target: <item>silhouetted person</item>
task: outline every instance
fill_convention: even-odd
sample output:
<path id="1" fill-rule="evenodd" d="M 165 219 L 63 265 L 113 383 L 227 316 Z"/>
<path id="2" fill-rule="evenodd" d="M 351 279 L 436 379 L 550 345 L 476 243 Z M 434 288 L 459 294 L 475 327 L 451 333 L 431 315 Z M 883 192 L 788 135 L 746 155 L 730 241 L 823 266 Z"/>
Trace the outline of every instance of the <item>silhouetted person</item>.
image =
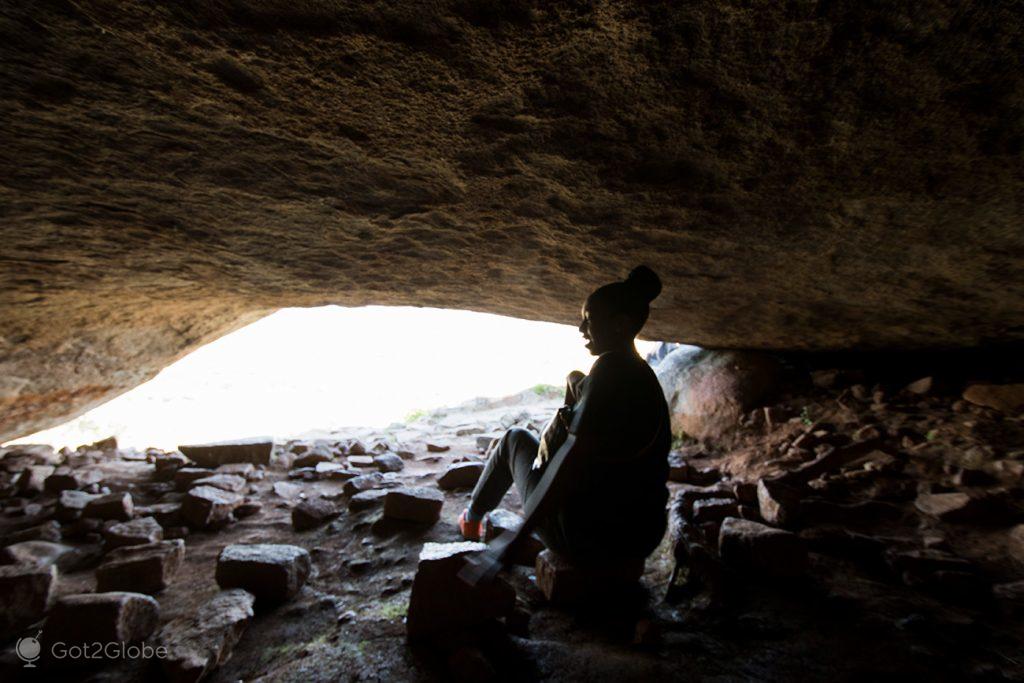
<path id="1" fill-rule="evenodd" d="M 576 371 L 567 380 L 566 403 L 539 440 L 529 431 L 519 428 L 510 429 L 498 441 L 474 490 L 469 507 L 459 517 L 461 535 L 470 540 L 479 540 L 484 515 L 496 507 L 514 482 L 524 503 L 525 521 L 514 543 L 534 529 L 549 548 L 579 564 L 610 559 L 644 558 L 656 548 L 665 532 L 668 470 L 667 457 L 671 442 L 668 408 L 655 374 L 635 350 L 634 339 L 648 318 L 649 304 L 661 292 L 661 281 L 651 269 L 640 265 L 624 281 L 608 284 L 591 293 L 583 307 L 580 329 L 592 354 L 597 356 L 589 375 Z M 509 554 L 509 538 L 492 546 L 491 552 L 479 564 L 477 577 L 497 570 Z"/>

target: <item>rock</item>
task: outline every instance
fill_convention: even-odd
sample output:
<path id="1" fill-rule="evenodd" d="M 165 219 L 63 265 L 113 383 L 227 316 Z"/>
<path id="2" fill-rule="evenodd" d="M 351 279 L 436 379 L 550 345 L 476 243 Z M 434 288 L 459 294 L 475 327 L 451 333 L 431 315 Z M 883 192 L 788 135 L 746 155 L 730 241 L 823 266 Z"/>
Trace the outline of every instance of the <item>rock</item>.
<path id="1" fill-rule="evenodd" d="M 156 594 L 166 589 L 184 559 L 185 543 L 180 538 L 146 544 L 121 547 L 109 553 L 96 571 L 97 592 L 126 591 L 150 594 Z"/>
<path id="2" fill-rule="evenodd" d="M 450 490 L 474 487 L 481 475 L 485 467 L 483 463 L 475 462 L 462 462 L 450 465 L 442 475 L 438 478 L 437 483 L 442 490 Z"/>
<path id="3" fill-rule="evenodd" d="M 316 467 L 319 463 L 328 463 L 332 460 L 332 456 L 328 453 L 321 451 L 315 450 L 298 457 L 292 462 L 292 468 Z"/>
<path id="4" fill-rule="evenodd" d="M 48 493 L 58 494 L 63 491 L 80 489 L 92 484 L 102 482 L 102 473 L 96 470 L 82 469 L 74 469 L 67 467 L 59 467 L 44 481 L 44 490 Z"/>
<path id="5" fill-rule="evenodd" d="M 256 500 L 246 499 L 235 508 L 232 515 L 237 519 L 242 519 L 254 516 L 262 512 L 262 503 Z"/>
<path id="6" fill-rule="evenodd" d="M 764 520 L 770 524 L 783 526 L 791 524 L 796 520 L 799 508 L 800 494 L 798 490 L 779 481 L 771 479 L 759 479 L 757 487 L 759 512 Z"/>
<path id="7" fill-rule="evenodd" d="M 596 599 L 607 600 L 609 595 L 636 585 L 643 573 L 644 559 L 615 560 L 607 559 L 598 564 L 585 566 L 575 565 L 550 550 L 545 550 L 536 557 L 535 572 L 537 585 L 548 601 L 554 604 L 576 604 L 586 600 Z"/>
<path id="8" fill-rule="evenodd" d="M 317 479 L 325 480 L 344 481 L 360 476 L 360 471 L 349 469 L 340 463 L 328 462 L 323 462 L 316 465 L 314 469 Z"/>
<path id="9" fill-rule="evenodd" d="M 918 395 L 926 395 L 932 391 L 934 382 L 932 376 L 927 376 L 910 383 L 904 387 L 904 391 Z"/>
<path id="10" fill-rule="evenodd" d="M 392 488 L 400 485 L 396 481 L 389 479 L 379 472 L 372 473 L 352 478 L 345 482 L 343 489 L 344 494 L 351 496 L 360 492 L 380 488 Z"/>
<path id="11" fill-rule="evenodd" d="M 62 521 L 67 522 L 73 521 L 81 517 L 88 503 L 100 496 L 79 491 L 65 490 L 60 493 L 56 507 L 55 516 Z"/>
<path id="12" fill-rule="evenodd" d="M 426 450 L 431 453 L 439 453 L 446 452 L 450 450 L 450 445 L 438 444 L 428 442 L 426 445 Z"/>
<path id="13" fill-rule="evenodd" d="M 250 463 L 256 465 L 269 465 L 273 447 L 273 441 L 268 437 L 260 437 L 251 439 L 194 445 L 179 446 L 179 450 L 186 456 L 202 467 L 215 467 L 230 463 Z"/>
<path id="14" fill-rule="evenodd" d="M 348 458 L 348 463 L 351 467 L 362 468 L 371 468 L 376 466 L 375 463 L 374 456 L 368 455 L 350 455 Z"/>
<path id="15" fill-rule="evenodd" d="M 163 528 L 153 517 L 143 517 L 127 522 L 110 525 L 104 532 L 104 537 L 107 548 L 112 549 L 124 546 L 144 545 L 160 541 L 163 537 Z"/>
<path id="16" fill-rule="evenodd" d="M 380 471 L 385 472 L 397 472 L 404 469 L 404 461 L 398 456 L 391 453 L 384 453 L 373 457 L 373 461 Z"/>
<path id="17" fill-rule="evenodd" d="M 210 469 L 201 467 L 183 467 L 175 471 L 173 478 L 176 489 L 180 491 L 186 491 L 195 481 L 213 476 Z"/>
<path id="18" fill-rule="evenodd" d="M 5 640 L 15 635 L 21 630 L 40 620 L 48 608 L 57 582 L 58 572 L 53 564 L 41 565 L 27 563 L 0 566 L 0 640 Z"/>
<path id="19" fill-rule="evenodd" d="M 233 589 L 220 592 L 201 605 L 194 616 L 177 618 L 164 625 L 157 638 L 157 645 L 165 647 L 168 654 L 159 661 L 164 673 L 170 683 L 195 683 L 225 663 L 230 657 L 234 647 L 245 631 L 253 617 L 254 596 L 243 589 Z"/>
<path id="20" fill-rule="evenodd" d="M 733 485 L 733 494 L 739 503 L 747 505 L 759 506 L 757 487 L 757 483 L 741 482 L 735 482 Z"/>
<path id="21" fill-rule="evenodd" d="M 732 490 L 722 485 L 715 485 L 706 487 L 702 487 L 690 485 L 686 485 L 675 494 L 675 506 L 684 517 L 688 519 L 692 519 L 694 506 L 697 501 L 715 498 L 728 498 L 732 496 Z"/>
<path id="22" fill-rule="evenodd" d="M 770 577 L 793 577 L 802 576 L 808 568 L 807 550 L 802 539 L 791 532 L 773 528 L 757 522 L 729 517 L 722 522 L 718 539 L 719 553 L 723 563 L 736 569 Z"/>
<path id="23" fill-rule="evenodd" d="M 366 455 L 367 451 L 363 442 L 357 439 L 351 439 L 346 443 L 344 451 L 350 456 L 361 456 Z"/>
<path id="24" fill-rule="evenodd" d="M 1010 555 L 1018 564 L 1024 567 L 1024 524 L 1018 524 L 1011 528 L 1007 535 L 1008 542 L 1007 544 Z"/>
<path id="25" fill-rule="evenodd" d="M 206 486 L 199 486 L 189 490 L 182 503 L 181 512 L 182 519 L 191 527 L 197 529 L 219 528 L 230 522 L 233 510 L 245 499 L 238 494 Z"/>
<path id="26" fill-rule="evenodd" d="M 272 489 L 274 494 L 282 498 L 289 499 L 299 498 L 304 488 L 300 485 L 287 482 L 274 482 Z"/>
<path id="27" fill-rule="evenodd" d="M 118 442 L 116 436 L 110 436 L 87 445 L 82 445 L 78 447 L 78 451 L 103 451 L 101 452 L 116 451 L 118 448 Z"/>
<path id="28" fill-rule="evenodd" d="M 727 517 L 736 517 L 739 513 L 737 500 L 729 498 L 711 498 L 696 501 L 693 506 L 693 522 L 697 524 L 702 524 L 708 522 L 720 522 Z"/>
<path id="29" fill-rule="evenodd" d="M 181 524 L 181 503 L 172 503 L 160 503 L 152 505 L 136 507 L 135 512 L 139 517 L 152 517 L 159 523 L 161 527 L 178 526 Z"/>
<path id="30" fill-rule="evenodd" d="M 410 595 L 406 624 L 408 636 L 411 641 L 439 639 L 454 632 L 472 630 L 487 622 L 510 614 L 515 606 L 515 592 L 502 577 L 497 577 L 492 581 L 471 586 L 458 577 L 467 557 L 487 549 L 483 543 L 462 542 L 458 543 L 425 543 L 420 553 L 417 569 Z"/>
<path id="31" fill-rule="evenodd" d="M 389 491 L 385 497 L 383 514 L 384 518 L 427 524 L 433 524 L 439 519 L 444 500 L 443 494 L 435 489 L 420 487 L 402 487 Z"/>
<path id="32" fill-rule="evenodd" d="M 258 544 L 234 544 L 224 548 L 218 558 L 216 570 L 216 581 L 221 588 L 242 588 L 255 596 L 258 607 L 283 602 L 295 595 L 305 583 L 311 570 L 310 554 L 305 549 L 292 545 Z"/>
<path id="33" fill-rule="evenodd" d="M 387 495 L 388 489 L 377 489 L 360 492 L 354 495 L 348 500 L 348 510 L 355 512 L 367 509 L 383 503 L 384 497 Z"/>
<path id="34" fill-rule="evenodd" d="M 231 474 L 216 474 L 208 477 L 196 479 L 188 485 L 188 488 L 199 486 L 208 486 L 235 493 L 241 493 L 247 488 L 247 480 L 242 476 Z"/>
<path id="35" fill-rule="evenodd" d="M 321 498 L 312 498 L 299 503 L 291 512 L 291 519 L 293 527 L 296 531 L 305 531 L 324 524 L 338 516 L 340 511 L 331 503 Z"/>
<path id="36" fill-rule="evenodd" d="M 688 436 L 698 439 L 719 439 L 733 432 L 738 426 L 743 415 L 762 401 L 773 391 L 780 375 L 779 363 L 770 355 L 754 352 L 720 351 L 690 347 L 681 347 L 668 354 L 654 370 L 670 407 L 673 435 Z"/>
<path id="37" fill-rule="evenodd" d="M 29 466 L 22 470 L 15 480 L 15 485 L 18 491 L 23 495 L 29 495 L 43 492 L 45 488 L 45 482 L 57 469 L 51 465 L 34 465 Z"/>
<path id="38" fill-rule="evenodd" d="M 43 566 L 54 565 L 64 574 L 80 567 L 91 559 L 90 553 L 65 544 L 46 541 L 37 541 L 20 542 L 7 546 L 0 551 L 0 564 L 27 564 Z"/>
<path id="39" fill-rule="evenodd" d="M 167 481 L 174 478 L 174 475 L 177 470 L 188 465 L 190 461 L 182 454 L 178 453 L 169 453 L 154 458 L 153 462 L 156 472 L 156 479 Z"/>
<path id="40" fill-rule="evenodd" d="M 1014 414 L 1024 410 L 1024 383 L 1019 384 L 1005 384 L 1001 385 L 987 384 L 976 384 L 968 386 L 963 393 L 963 399 L 977 405 L 993 408 L 1002 412 Z"/>
<path id="41" fill-rule="evenodd" d="M 947 523 L 999 523 L 1007 519 L 1003 497 L 998 494 L 978 495 L 961 492 L 947 492 L 949 493 L 919 494 L 915 501 L 915 507 L 921 512 Z"/>
<path id="42" fill-rule="evenodd" d="M 70 595 L 59 598 L 45 624 L 44 631 L 49 642 L 60 642 L 68 644 L 121 642 L 128 643 L 142 641 L 152 634 L 159 622 L 159 604 L 152 597 L 139 593 L 114 591 L 108 592 Z"/>
<path id="43" fill-rule="evenodd" d="M 498 508 L 486 514 L 484 521 L 484 542 L 489 543 L 505 532 L 518 530 L 523 520 L 519 515 L 511 511 Z M 537 555 L 545 549 L 543 542 L 533 533 L 523 541 L 523 545 L 515 552 L 511 559 L 514 564 L 531 567 L 535 565 Z"/>
<path id="44" fill-rule="evenodd" d="M 491 445 L 496 439 L 495 437 L 491 436 L 478 436 L 475 442 L 477 450 L 482 453 L 486 453 L 490 449 Z"/>
<path id="45" fill-rule="evenodd" d="M 110 520 L 119 520 L 126 521 L 131 519 L 134 515 L 134 507 L 132 495 L 126 492 L 121 492 L 97 496 L 87 502 L 82 513 L 83 517 Z"/>
<path id="46" fill-rule="evenodd" d="M 257 468 L 252 463 L 244 462 L 238 463 L 230 463 L 218 466 L 215 471 L 218 474 L 233 475 L 240 476 L 250 481 L 262 478 L 263 471 Z"/>

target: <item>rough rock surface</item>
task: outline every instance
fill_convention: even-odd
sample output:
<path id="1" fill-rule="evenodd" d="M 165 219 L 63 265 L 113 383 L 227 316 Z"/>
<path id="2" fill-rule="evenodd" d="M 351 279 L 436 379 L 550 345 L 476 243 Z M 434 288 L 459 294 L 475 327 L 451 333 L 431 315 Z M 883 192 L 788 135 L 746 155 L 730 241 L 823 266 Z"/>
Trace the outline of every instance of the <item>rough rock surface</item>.
<path id="1" fill-rule="evenodd" d="M 0 441 L 63 421 L 144 381 L 186 352 L 282 306 L 404 304 L 467 308 L 572 323 L 588 290 L 642 261 L 657 269 L 666 282 L 645 334 L 715 347 L 812 348 L 970 346 L 996 338 L 1024 338 L 1021 195 L 1020 20 L 1012 3 L 864 4 L 850 0 L 828 3 L 540 3 L 343 3 L 230 0 L 112 4 L 88 0 L 74 3 L 13 3 L 0 9 L 0 119 L 3 123 L 0 311 L 5 322 L 0 350 Z"/>
<path id="2" fill-rule="evenodd" d="M 0 567 L 0 638 L 6 639 L 21 629 L 42 618 L 50 602 L 52 593 L 56 587 L 58 572 L 54 565 L 38 565 L 25 563 Z"/>
<path id="3" fill-rule="evenodd" d="M 155 594 L 165 589 L 181 564 L 185 553 L 184 540 L 174 539 L 141 545 L 124 547 L 116 549 L 105 557 L 104 563 L 98 567 L 96 572 L 97 588 L 98 592 L 111 591 L 129 591 L 150 594 Z"/>
<path id="4" fill-rule="evenodd" d="M 295 595 L 305 583 L 311 570 L 311 560 L 308 550 L 292 545 L 258 544 L 234 544 L 223 549 L 217 560 L 216 575 L 217 584 L 223 588 L 241 588 L 253 594 L 260 605 L 281 602 Z"/>
<path id="5" fill-rule="evenodd" d="M 64 643 L 121 642 L 128 643 L 143 640 L 151 634 L 159 623 L 159 605 L 154 598 L 137 592 L 111 592 L 80 594 L 64 596 L 57 601 L 45 625 L 47 637 Z"/>
<path id="6" fill-rule="evenodd" d="M 192 683 L 201 679 L 208 673 L 222 664 L 230 657 L 232 650 L 254 616 L 253 607 L 254 597 L 242 589 L 231 589 L 219 593 L 200 607 L 194 617 L 180 617 L 165 625 L 158 636 L 159 644 L 167 648 L 169 654 L 161 660 L 162 669 L 169 680 L 175 683 Z"/>

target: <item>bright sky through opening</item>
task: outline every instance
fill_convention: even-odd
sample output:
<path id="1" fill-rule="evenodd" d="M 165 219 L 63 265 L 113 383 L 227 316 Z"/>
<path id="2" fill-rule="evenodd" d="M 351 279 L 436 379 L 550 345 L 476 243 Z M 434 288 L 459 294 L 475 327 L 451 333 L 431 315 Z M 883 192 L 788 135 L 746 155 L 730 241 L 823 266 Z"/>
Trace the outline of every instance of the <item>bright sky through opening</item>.
<path id="1" fill-rule="evenodd" d="M 457 404 L 477 396 L 501 397 L 541 384 L 563 385 L 566 374 L 575 368 L 588 372 L 593 361 L 576 327 L 458 310 L 401 307 L 327 308 L 284 309 L 207 345 L 164 369 L 154 379 L 63 425 L 17 440 L 73 447 L 115 434 L 122 446 L 174 448 L 179 444 L 260 435 L 288 438 L 311 430 L 329 430 L 347 426 L 383 427 L 419 410 Z M 655 347 L 653 342 L 636 342 L 642 356 Z"/>

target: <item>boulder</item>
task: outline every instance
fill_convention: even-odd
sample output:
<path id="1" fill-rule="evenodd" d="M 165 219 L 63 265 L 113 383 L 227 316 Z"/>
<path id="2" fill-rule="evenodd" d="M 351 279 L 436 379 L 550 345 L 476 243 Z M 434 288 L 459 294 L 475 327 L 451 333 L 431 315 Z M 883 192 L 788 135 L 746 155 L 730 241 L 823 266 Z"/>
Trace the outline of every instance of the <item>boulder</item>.
<path id="1" fill-rule="evenodd" d="M 794 577 L 803 575 L 808 567 L 808 558 L 805 543 L 800 537 L 790 532 L 778 529 L 753 521 L 729 517 L 722 522 L 718 537 L 719 554 L 723 563 L 736 569 L 761 576 L 776 577 Z"/>
<path id="2" fill-rule="evenodd" d="M 1004 497 L 997 493 L 977 494 L 962 492 L 947 492 L 945 493 L 926 493 L 918 495 L 915 501 L 915 506 L 920 512 L 948 523 L 1000 523 L 1007 520 Z"/>
<path id="3" fill-rule="evenodd" d="M 488 543 L 497 538 L 503 533 L 518 530 L 523 521 L 521 516 L 509 510 L 499 508 L 487 513 L 484 519 L 484 542 Z M 543 542 L 536 535 L 531 533 L 528 538 L 524 539 L 521 546 L 510 559 L 514 564 L 534 567 L 537 555 L 545 549 Z"/>
<path id="4" fill-rule="evenodd" d="M 102 481 L 102 472 L 90 469 L 78 469 L 67 467 L 58 467 L 44 482 L 44 492 L 56 494 L 66 490 L 77 490 Z"/>
<path id="5" fill-rule="evenodd" d="M 1024 383 L 999 385 L 993 384 L 976 384 L 968 386 L 964 391 L 962 397 L 973 404 L 992 408 L 1007 413 L 1014 414 L 1024 411 Z"/>
<path id="6" fill-rule="evenodd" d="M 545 550 L 536 557 L 535 572 L 537 585 L 548 601 L 554 604 L 575 604 L 594 599 L 604 600 L 613 595 L 635 586 L 643 574 L 644 566 L 644 559 L 607 559 L 599 563 L 582 566 L 574 563 L 550 550 Z"/>
<path id="7" fill-rule="evenodd" d="M 404 469 L 404 462 L 399 456 L 392 453 L 383 453 L 373 457 L 373 462 L 381 472 L 397 472 Z"/>
<path id="8" fill-rule="evenodd" d="M 702 524 L 708 522 L 720 522 L 727 517 L 736 517 L 739 513 L 739 508 L 738 503 L 735 499 L 729 498 L 711 498 L 696 501 L 693 506 L 693 522 L 697 524 Z"/>
<path id="9" fill-rule="evenodd" d="M 292 461 L 291 466 L 295 468 L 315 467 L 321 463 L 327 463 L 331 462 L 332 458 L 331 454 L 318 450 L 314 450 L 297 457 Z"/>
<path id="10" fill-rule="evenodd" d="M 93 558 L 93 554 L 65 544 L 48 541 L 37 540 L 17 543 L 4 547 L 0 552 L 0 564 L 27 564 L 43 566 L 55 566 L 63 573 L 75 570 Z"/>
<path id="11" fill-rule="evenodd" d="M 181 510 L 182 504 L 175 502 L 170 502 L 144 506 L 139 506 L 135 508 L 135 513 L 141 517 L 152 517 L 159 523 L 161 527 L 168 527 L 179 526 L 181 523 Z"/>
<path id="12" fill-rule="evenodd" d="M 241 495 L 206 486 L 199 486 L 189 490 L 182 503 L 181 512 L 181 517 L 190 527 L 198 529 L 219 528 L 231 521 L 233 511 L 244 499 Z"/>
<path id="13" fill-rule="evenodd" d="M 432 524 L 439 520 L 444 501 L 444 495 L 439 490 L 423 487 L 402 487 L 388 491 L 384 501 L 383 516 L 388 519 L 399 520 L 427 524 Z"/>
<path id="14" fill-rule="evenodd" d="M 55 515 L 60 520 L 66 522 L 70 522 L 80 518 L 89 502 L 100 497 L 98 494 L 90 494 L 82 491 L 66 490 L 61 492 L 58 498 Z"/>
<path id="15" fill-rule="evenodd" d="M 123 642 L 130 643 L 143 640 L 153 633 L 159 622 L 159 606 L 156 600 L 150 596 L 139 593 L 114 591 L 107 592 L 69 595 L 59 598 L 45 624 L 44 630 L 48 642 L 62 642 L 67 644 Z"/>
<path id="16" fill-rule="evenodd" d="M 269 465 L 273 448 L 273 441 L 269 436 L 249 439 L 205 444 L 179 446 L 179 450 L 190 459 L 201 466 L 211 468 L 230 463 L 250 463 L 256 465 Z"/>
<path id="17" fill-rule="evenodd" d="M 163 529 L 154 517 L 141 517 L 128 522 L 114 524 L 106 528 L 103 533 L 107 548 L 112 549 L 124 546 L 131 546 L 155 543 L 163 539 Z"/>
<path id="18" fill-rule="evenodd" d="M 33 465 L 24 468 L 16 478 L 15 483 L 16 488 L 21 495 L 28 495 L 42 493 L 45 489 L 45 481 L 55 472 L 56 468 L 51 465 Z"/>
<path id="19" fill-rule="evenodd" d="M 440 488 L 444 490 L 451 490 L 469 488 L 474 487 L 482 474 L 484 468 L 484 464 L 479 462 L 461 462 L 450 465 L 438 479 L 437 483 Z"/>
<path id="20" fill-rule="evenodd" d="M 412 585 L 406 622 L 407 634 L 411 641 L 441 639 L 455 632 L 472 630 L 489 621 L 506 616 L 514 609 L 516 596 L 511 586 L 501 577 L 472 586 L 457 576 L 465 565 L 467 557 L 487 549 L 483 543 L 462 542 L 458 543 L 425 543 L 420 553 L 416 574 Z"/>
<path id="21" fill-rule="evenodd" d="M 210 477 L 214 474 L 210 469 L 202 467 L 182 467 L 175 472 L 173 477 L 175 486 L 179 491 L 185 491 L 190 488 L 193 483 L 198 480 Z"/>
<path id="22" fill-rule="evenodd" d="M 384 474 L 377 472 L 358 476 L 345 481 L 343 488 L 344 494 L 351 496 L 363 491 L 384 488 L 393 488 L 401 485 L 397 481 Z"/>
<path id="23" fill-rule="evenodd" d="M 193 616 L 177 618 L 165 624 L 158 635 L 157 645 L 166 648 L 167 655 L 159 660 L 164 673 L 170 683 L 196 683 L 228 660 L 235 645 L 245 631 L 253 617 L 254 596 L 241 588 L 222 591 L 203 603 Z"/>
<path id="24" fill-rule="evenodd" d="M 57 582 L 58 572 L 53 564 L 43 565 L 24 563 L 4 566 L 0 566 L 0 640 L 5 640 L 42 618 L 49 606 Z"/>
<path id="25" fill-rule="evenodd" d="M 345 465 L 333 462 L 321 462 L 316 465 L 313 470 L 317 479 L 337 481 L 347 481 L 361 475 L 359 471 L 347 468 Z"/>
<path id="26" fill-rule="evenodd" d="M 109 553 L 96 571 L 97 592 L 118 591 L 126 591 L 150 594 L 155 594 L 164 590 L 169 584 L 171 579 L 178 570 L 184 558 L 185 544 L 180 538 L 146 544 L 121 547 Z"/>
<path id="27" fill-rule="evenodd" d="M 338 516 L 340 512 L 336 506 L 323 498 L 312 498 L 301 502 L 291 510 L 291 519 L 293 527 L 296 531 L 305 531 L 322 525 Z"/>
<path id="28" fill-rule="evenodd" d="M 388 489 L 375 489 L 373 490 L 363 491 L 352 496 L 348 502 L 348 510 L 355 512 L 361 511 L 383 503 L 384 497 L 388 494 Z"/>
<path id="29" fill-rule="evenodd" d="M 126 491 L 97 496 L 87 502 L 82 513 L 83 517 L 108 520 L 117 520 L 126 521 L 132 519 L 134 515 L 134 507 L 132 495 Z"/>
<path id="30" fill-rule="evenodd" d="M 1024 524 L 1018 524 L 1011 528 L 1007 535 L 1008 541 L 1009 556 L 1024 568 Z"/>
<path id="31" fill-rule="evenodd" d="M 798 516 L 800 497 L 800 491 L 778 480 L 761 478 L 758 482 L 757 488 L 759 512 L 764 520 L 771 524 L 784 526 L 793 523 Z"/>
<path id="32" fill-rule="evenodd" d="M 260 544 L 234 544 L 224 548 L 218 558 L 216 570 L 216 581 L 221 588 L 241 588 L 254 595 L 259 606 L 280 603 L 294 596 L 306 582 L 312 567 L 309 553 L 305 549 L 292 545 Z"/>
<path id="33" fill-rule="evenodd" d="M 743 415 L 766 399 L 776 387 L 780 373 L 779 363 L 770 355 L 754 352 L 720 351 L 684 346 L 669 353 L 654 369 L 670 409 L 673 435 L 703 439 L 719 439 L 732 433 L 738 426 Z"/>

